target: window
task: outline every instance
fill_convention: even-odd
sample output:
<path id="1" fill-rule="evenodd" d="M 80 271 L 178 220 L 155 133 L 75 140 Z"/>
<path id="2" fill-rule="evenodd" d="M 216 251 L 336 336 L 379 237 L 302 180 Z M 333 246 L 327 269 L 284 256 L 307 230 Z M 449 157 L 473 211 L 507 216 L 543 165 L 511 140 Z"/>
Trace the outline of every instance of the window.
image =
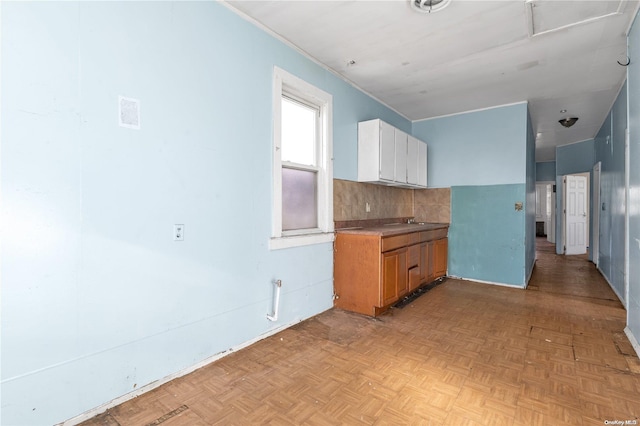
<path id="1" fill-rule="evenodd" d="M 275 249 L 333 241 L 332 158 L 332 96 L 292 75 L 276 67 L 274 73 L 274 83 L 273 184 L 273 220 L 270 248 Z"/>
<path id="2" fill-rule="evenodd" d="M 292 231 L 314 229 L 318 228 L 317 190 L 318 172 L 316 151 L 318 146 L 317 142 L 320 117 L 320 110 L 313 105 L 309 105 L 304 102 L 295 100 L 283 93 L 281 101 L 281 133 L 282 197 L 282 231 Z"/>

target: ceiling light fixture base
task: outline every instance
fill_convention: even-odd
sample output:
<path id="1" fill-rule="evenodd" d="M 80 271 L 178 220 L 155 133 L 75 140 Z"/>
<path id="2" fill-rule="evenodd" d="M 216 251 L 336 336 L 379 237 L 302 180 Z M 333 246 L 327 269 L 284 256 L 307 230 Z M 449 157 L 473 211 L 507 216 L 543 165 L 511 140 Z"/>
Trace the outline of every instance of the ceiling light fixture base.
<path id="1" fill-rule="evenodd" d="M 441 10 L 447 7 L 451 2 L 451 0 L 409 0 L 412 10 L 424 14 L 428 14 L 436 12 Z"/>

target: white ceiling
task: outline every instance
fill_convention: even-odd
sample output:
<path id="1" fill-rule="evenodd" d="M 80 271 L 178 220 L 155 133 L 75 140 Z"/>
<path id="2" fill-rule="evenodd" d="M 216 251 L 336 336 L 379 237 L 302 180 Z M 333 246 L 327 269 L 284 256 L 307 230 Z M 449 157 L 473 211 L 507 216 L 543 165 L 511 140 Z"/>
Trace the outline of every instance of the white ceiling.
<path id="1" fill-rule="evenodd" d="M 448 7 L 435 13 L 421 14 L 411 10 L 409 0 L 330 1 L 326 0 L 272 1 L 265 0 L 251 1 L 239 0 L 226 3 L 257 21 L 307 54 L 409 119 L 418 120 L 525 101 L 529 103 L 536 139 L 536 161 L 555 160 L 555 147 L 595 137 L 614 101 L 625 77 L 626 69 L 617 62 L 626 63 L 626 34 L 638 8 L 638 1 L 598 0 L 505 0 L 497 1 L 475 0 L 452 0 Z M 572 128 L 563 128 L 557 120 L 569 116 L 580 117 Z"/>

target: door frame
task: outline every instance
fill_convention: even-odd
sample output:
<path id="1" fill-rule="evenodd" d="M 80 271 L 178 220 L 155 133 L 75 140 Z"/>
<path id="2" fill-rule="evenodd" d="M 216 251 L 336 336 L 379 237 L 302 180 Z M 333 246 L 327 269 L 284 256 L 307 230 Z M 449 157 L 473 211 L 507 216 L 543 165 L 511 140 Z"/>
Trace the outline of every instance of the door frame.
<path id="1" fill-rule="evenodd" d="M 629 263 L 630 259 L 630 242 L 629 231 L 630 227 L 629 222 L 630 218 L 629 213 L 631 206 L 629 202 L 630 178 L 630 132 L 628 126 L 625 130 L 625 233 L 624 231 L 625 239 L 624 280 L 624 305 L 627 310 L 627 325 L 630 321 L 629 312 L 629 277 L 630 267 Z M 629 123 L 629 117 L 627 117 L 627 123 Z"/>
<path id="2" fill-rule="evenodd" d="M 547 236 L 547 240 L 551 243 L 556 244 L 556 232 L 557 210 L 557 191 L 556 182 L 551 183 L 551 202 L 550 200 L 551 206 L 551 211 L 549 228 L 550 228 Z"/>
<path id="3" fill-rule="evenodd" d="M 593 195 L 592 202 L 592 223 L 593 235 L 591 248 L 593 262 L 597 267 L 599 263 L 599 243 L 600 237 L 599 233 L 601 204 L 600 189 L 601 162 L 597 162 L 593 168 L 593 186 L 592 191 Z"/>

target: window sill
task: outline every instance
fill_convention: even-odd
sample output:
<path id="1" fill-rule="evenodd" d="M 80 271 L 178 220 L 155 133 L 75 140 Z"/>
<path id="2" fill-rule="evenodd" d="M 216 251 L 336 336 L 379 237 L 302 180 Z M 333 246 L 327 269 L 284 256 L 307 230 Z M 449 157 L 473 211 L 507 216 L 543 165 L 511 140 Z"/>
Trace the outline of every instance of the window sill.
<path id="1" fill-rule="evenodd" d="M 269 249 L 274 250 L 317 244 L 332 242 L 334 241 L 334 235 L 333 231 L 328 233 L 306 234 L 293 236 L 275 237 L 271 238 L 269 242 Z"/>

